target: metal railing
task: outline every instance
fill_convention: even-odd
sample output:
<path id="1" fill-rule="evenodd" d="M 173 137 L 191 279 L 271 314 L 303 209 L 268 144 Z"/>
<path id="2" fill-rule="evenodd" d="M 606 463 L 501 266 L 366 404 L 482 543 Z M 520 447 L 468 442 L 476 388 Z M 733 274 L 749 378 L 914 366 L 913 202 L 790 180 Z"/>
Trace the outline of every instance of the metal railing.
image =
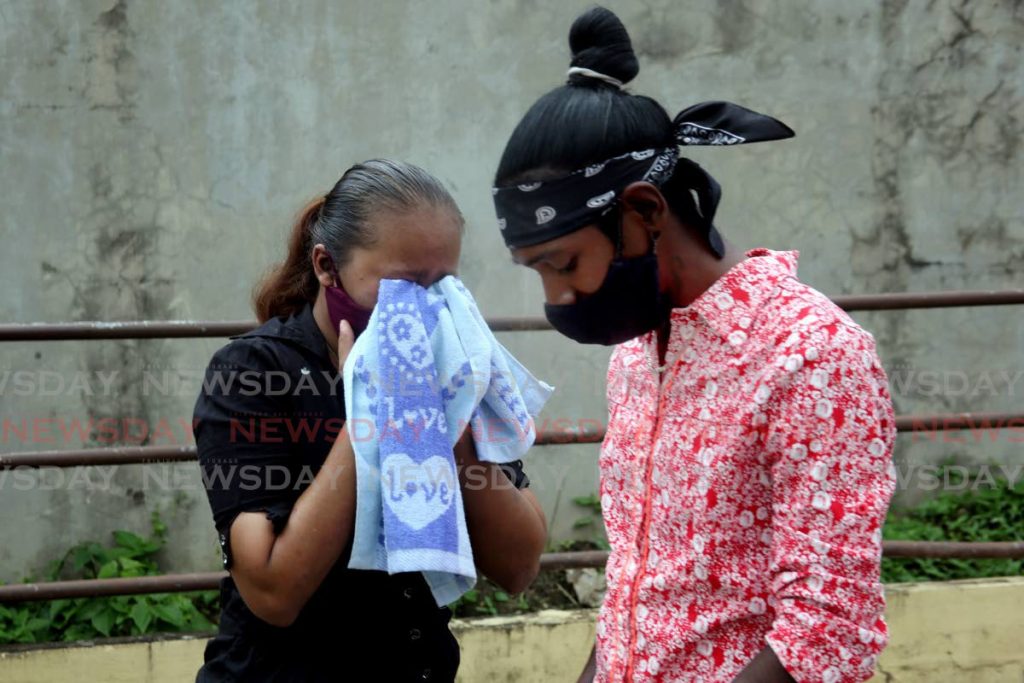
<path id="1" fill-rule="evenodd" d="M 223 337 L 241 334 L 257 326 L 254 321 L 141 321 L 102 323 L 98 322 L 11 324 L 0 325 L 0 342 Z M 0 603 L 69 598 L 208 590 L 216 588 L 227 572 L 209 572 L 126 578 L 44 582 L 0 586 Z M 0 454 L 0 469 L 144 464 L 194 461 L 197 453 L 194 446 L 127 446 L 115 447 Z M 1024 304 L 1024 290 L 959 291 L 836 296 L 833 301 L 847 311 L 871 311 Z M 884 541 L 883 552 L 886 557 L 949 558 L 968 559 L 989 558 L 1024 558 L 1024 542 L 974 543 L 915 541 Z M 928 432 L 1024 426 L 1024 413 L 955 413 L 947 414 L 897 416 L 895 425 L 900 432 Z M 543 554 L 540 568 L 547 570 L 603 566 L 608 557 L 604 550 Z M 538 434 L 537 445 L 600 443 L 605 435 L 602 429 L 547 430 Z M 550 325 L 543 318 L 495 318 L 488 321 L 494 331 L 502 332 L 550 330 Z"/>
<path id="2" fill-rule="evenodd" d="M 0 341 L 42 341 L 225 337 L 244 333 L 256 327 L 256 321 L 124 321 L 120 322 L 91 322 L 0 324 Z M 834 296 L 831 300 L 846 311 L 878 311 L 1024 304 L 1024 290 L 976 290 L 972 291 L 958 291 L 856 295 Z M 552 329 L 547 320 L 540 317 L 500 317 L 488 319 L 489 325 L 494 332 L 543 331 Z"/>
<path id="3" fill-rule="evenodd" d="M 90 597 L 196 591 L 217 589 L 222 579 L 228 576 L 228 571 L 202 573 L 189 573 L 141 577 L 61 581 L 0 586 L 0 603 L 5 603 Z M 988 559 L 995 558 L 1016 559 L 1024 557 L 1024 542 L 989 542 L 985 543 L 947 542 L 883 541 L 883 552 L 886 557 L 959 559 Z M 605 551 L 571 551 L 541 555 L 540 566 L 542 571 L 603 567 L 607 561 L 609 553 Z"/>
<path id="4" fill-rule="evenodd" d="M 0 453 L 0 469 L 51 467 L 55 468 L 166 463 L 195 461 L 197 457 L 196 446 L 132 446 L 38 451 L 22 453 Z M 1024 428 L 1024 413 L 950 413 L 944 414 L 903 415 L 895 418 L 896 430 L 901 433 L 908 432 L 914 433 L 953 431 L 979 429 Z M 535 442 L 537 446 L 602 443 L 605 433 L 604 428 L 574 429 L 560 430 L 539 430 Z"/>

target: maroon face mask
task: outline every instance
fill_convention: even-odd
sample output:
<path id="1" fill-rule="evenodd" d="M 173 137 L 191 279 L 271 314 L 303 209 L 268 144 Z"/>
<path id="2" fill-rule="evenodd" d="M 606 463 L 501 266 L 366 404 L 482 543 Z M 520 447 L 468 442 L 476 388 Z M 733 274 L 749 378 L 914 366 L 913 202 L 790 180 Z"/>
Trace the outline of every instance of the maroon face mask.
<path id="1" fill-rule="evenodd" d="M 348 294 L 342 286 L 341 280 L 332 264 L 331 269 L 336 285 L 325 287 L 325 295 L 329 316 L 334 329 L 338 329 L 341 320 L 348 320 L 355 336 L 359 336 L 366 328 L 372 313 L 372 309 L 368 309 L 355 302 Z"/>

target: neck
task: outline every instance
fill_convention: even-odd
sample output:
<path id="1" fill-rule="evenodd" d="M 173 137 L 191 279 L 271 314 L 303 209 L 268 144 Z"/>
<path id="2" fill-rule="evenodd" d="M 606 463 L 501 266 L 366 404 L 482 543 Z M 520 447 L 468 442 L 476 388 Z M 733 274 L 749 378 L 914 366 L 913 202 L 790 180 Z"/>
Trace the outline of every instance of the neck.
<path id="1" fill-rule="evenodd" d="M 328 349 L 331 361 L 337 368 L 338 364 L 337 354 L 338 338 L 337 330 L 332 328 L 332 324 L 330 320 L 323 288 L 321 288 L 315 301 L 312 308 L 313 316 L 319 330 L 323 336 Z"/>
<path id="2" fill-rule="evenodd" d="M 726 254 L 720 259 L 715 256 L 706 245 L 694 238 L 688 229 L 668 231 L 659 242 L 659 267 L 664 269 L 670 280 L 669 291 L 674 307 L 686 307 L 699 297 L 721 277 L 746 257 L 741 251 L 726 241 Z"/>

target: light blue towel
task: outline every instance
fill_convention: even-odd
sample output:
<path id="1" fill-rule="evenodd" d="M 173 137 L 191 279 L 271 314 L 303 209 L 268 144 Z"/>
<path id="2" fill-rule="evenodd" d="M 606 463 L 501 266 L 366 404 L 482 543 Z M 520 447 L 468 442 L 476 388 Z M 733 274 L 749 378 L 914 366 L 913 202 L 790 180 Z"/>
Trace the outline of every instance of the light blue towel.
<path id="1" fill-rule="evenodd" d="M 348 430 L 356 455 L 357 507 L 350 568 L 399 572 L 422 571 L 439 606 L 453 602 L 474 585 L 476 576 L 452 449 L 467 424 L 473 433 L 479 459 L 501 464 L 521 459 L 535 440 L 534 420 L 551 394 L 553 388 L 535 379 L 496 339 L 484 321 L 470 293 L 458 279 L 450 275 L 427 289 L 405 280 L 381 280 L 377 304 L 365 332 L 357 340 L 343 368 Z"/>

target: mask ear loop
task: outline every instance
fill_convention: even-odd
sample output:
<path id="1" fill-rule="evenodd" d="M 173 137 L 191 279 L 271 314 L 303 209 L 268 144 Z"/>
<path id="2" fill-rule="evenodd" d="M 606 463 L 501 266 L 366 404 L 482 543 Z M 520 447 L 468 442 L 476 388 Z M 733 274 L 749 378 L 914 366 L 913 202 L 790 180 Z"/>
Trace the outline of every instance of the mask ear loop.
<path id="1" fill-rule="evenodd" d="M 623 212 L 617 203 L 614 209 L 618 215 L 614 225 L 614 232 L 607 222 L 602 222 L 601 229 L 609 238 L 613 243 L 614 247 L 614 259 L 621 259 L 624 246 L 623 229 Z M 657 244 L 661 236 L 661 232 L 656 233 L 651 233 L 651 245 L 648 253 L 652 254 L 656 254 Z"/>
<path id="2" fill-rule="evenodd" d="M 623 248 L 623 227 L 622 222 L 623 218 L 621 209 L 617 200 L 599 220 L 598 227 L 613 244 L 614 248 L 614 259 L 621 259 Z M 614 224 L 612 221 L 613 215 L 612 215 L 613 210 L 616 214 Z"/>
<path id="3" fill-rule="evenodd" d="M 329 267 L 328 273 L 334 277 L 334 285 L 340 289 L 344 290 L 339 274 L 332 256 L 325 250 L 325 255 L 328 261 Z"/>

